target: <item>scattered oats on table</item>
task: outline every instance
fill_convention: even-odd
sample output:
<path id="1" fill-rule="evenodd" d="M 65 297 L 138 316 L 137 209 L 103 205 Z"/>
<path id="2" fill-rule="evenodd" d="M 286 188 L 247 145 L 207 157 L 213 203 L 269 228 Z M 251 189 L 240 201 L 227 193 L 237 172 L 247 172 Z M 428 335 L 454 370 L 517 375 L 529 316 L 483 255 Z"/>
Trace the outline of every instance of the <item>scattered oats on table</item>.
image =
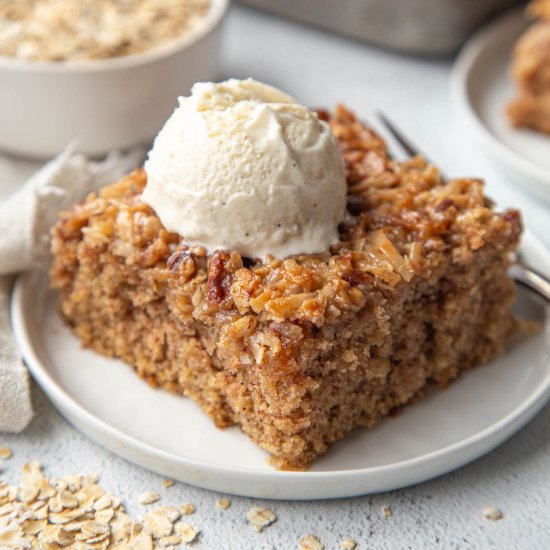
<path id="1" fill-rule="evenodd" d="M 384 518 L 387 518 L 392 517 L 393 513 L 393 512 L 390 506 L 385 505 L 381 507 L 381 512 Z"/>
<path id="2" fill-rule="evenodd" d="M 168 488 L 174 485 L 175 482 L 173 480 L 169 479 L 164 479 L 162 483 L 163 488 Z"/>
<path id="3" fill-rule="evenodd" d="M 227 510 L 230 506 L 231 505 L 231 501 L 225 498 L 224 498 L 217 500 L 217 506 L 223 510 Z"/>
<path id="4" fill-rule="evenodd" d="M 354 550 L 357 546 L 357 542 L 353 539 L 349 537 L 346 537 L 346 538 L 342 540 L 340 544 L 340 548 L 343 550 Z"/>
<path id="5" fill-rule="evenodd" d="M 320 539 L 316 535 L 308 534 L 300 539 L 299 543 L 300 547 L 300 550 L 324 550 L 324 546 Z"/>
<path id="6" fill-rule="evenodd" d="M 180 506 L 180 511 L 182 515 L 190 515 L 195 513 L 196 509 L 194 505 L 190 503 L 185 503 Z"/>
<path id="7" fill-rule="evenodd" d="M 142 505 L 146 505 L 151 504 L 157 502 L 160 498 L 160 497 L 157 492 L 148 491 L 140 494 L 138 498 L 138 502 Z"/>
<path id="8" fill-rule="evenodd" d="M 171 535 L 174 527 L 173 525 L 180 516 L 180 512 L 172 507 L 167 506 L 165 507 L 161 507 L 151 511 L 146 514 L 144 520 L 144 524 L 148 532 L 150 532 L 154 537 L 159 538 Z"/>
<path id="9" fill-rule="evenodd" d="M 184 522 L 177 522 L 174 526 L 174 530 L 180 537 L 182 542 L 188 544 L 194 542 L 198 535 L 199 531 L 195 529 L 192 525 Z"/>
<path id="10" fill-rule="evenodd" d="M 83 486 L 84 485 L 89 485 L 97 483 L 99 479 L 99 475 L 97 473 L 93 472 L 85 475 L 81 477 Z M 81 476 L 73 476 L 77 479 Z"/>
<path id="11" fill-rule="evenodd" d="M 44 477 L 39 462 L 30 462 L 23 467 L 23 475 L 19 488 L 0 481 L 0 549 L 39 549 L 50 550 L 70 547 L 74 550 L 105 549 L 114 550 L 156 550 L 175 546 L 187 540 L 178 533 L 172 534 L 174 522 L 179 518 L 181 512 L 171 507 L 161 507 L 148 513 L 145 524 L 134 520 L 125 513 L 119 499 L 101 488 L 97 483 L 98 477 L 94 474 L 86 476 L 67 476 L 61 479 L 49 479 Z"/>
<path id="12" fill-rule="evenodd" d="M 0 447 L 0 459 L 3 460 L 9 459 L 12 455 L 12 452 L 10 448 L 8 447 Z"/>
<path id="13" fill-rule="evenodd" d="M 169 536 L 163 537 L 159 539 L 159 542 L 162 547 L 170 547 L 179 545 L 182 541 L 181 537 L 177 535 L 173 535 Z"/>
<path id="14" fill-rule="evenodd" d="M 276 521 L 277 517 L 275 513 L 271 509 L 255 506 L 248 511 L 247 516 L 248 520 L 256 531 L 260 532 L 266 527 L 270 525 Z"/>
<path id="15" fill-rule="evenodd" d="M 99 511 L 105 510 L 106 509 L 112 506 L 112 500 L 110 495 L 109 494 L 105 494 L 99 498 L 94 504 L 93 506 L 94 510 Z"/>
<path id="16" fill-rule="evenodd" d="M 484 508 L 483 507 L 482 513 L 483 517 L 488 520 L 493 521 L 497 521 L 502 519 L 503 515 L 502 511 L 492 506 L 488 506 Z"/>

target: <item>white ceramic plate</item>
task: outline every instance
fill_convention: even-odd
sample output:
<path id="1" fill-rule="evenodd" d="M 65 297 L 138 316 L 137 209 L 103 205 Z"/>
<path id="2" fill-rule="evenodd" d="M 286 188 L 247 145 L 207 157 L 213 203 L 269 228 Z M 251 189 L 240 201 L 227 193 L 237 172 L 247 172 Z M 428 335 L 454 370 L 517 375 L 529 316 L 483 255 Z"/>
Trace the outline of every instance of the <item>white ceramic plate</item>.
<path id="1" fill-rule="evenodd" d="M 421 403 L 410 406 L 398 417 L 385 420 L 373 430 L 358 430 L 336 445 L 307 472 L 278 472 L 266 463 L 267 455 L 236 428 L 218 430 L 193 402 L 150 387 L 136 376 L 130 367 L 117 360 L 111 360 L 81 348 L 79 342 L 62 322 L 57 311 L 57 295 L 47 289 L 47 276 L 43 271 L 23 275 L 18 280 L 12 303 L 12 317 L 15 334 L 25 359 L 35 379 L 66 418 L 92 439 L 124 458 L 169 477 L 212 490 L 254 497 L 281 499 L 315 499 L 351 496 L 394 489 L 427 480 L 452 470 L 493 449 L 529 421 L 550 398 L 550 310 L 521 291 L 518 307 L 524 317 L 539 319 L 544 329 L 537 335 L 515 341 L 507 353 L 486 366 L 466 373 L 445 391 L 432 391 Z M 544 247 L 528 235 L 523 246 L 526 258 L 542 269 L 550 272 L 550 255 Z"/>
<path id="2" fill-rule="evenodd" d="M 461 117 L 467 124 L 472 133 L 489 154 L 518 182 L 546 199 L 550 199 L 550 136 L 528 130 L 512 127 L 505 113 L 506 105 L 516 94 L 516 88 L 509 74 L 509 68 L 512 50 L 519 36 L 525 31 L 529 24 L 522 10 L 507 14 L 476 34 L 466 45 L 458 57 L 454 67 L 451 80 L 453 101 Z"/>

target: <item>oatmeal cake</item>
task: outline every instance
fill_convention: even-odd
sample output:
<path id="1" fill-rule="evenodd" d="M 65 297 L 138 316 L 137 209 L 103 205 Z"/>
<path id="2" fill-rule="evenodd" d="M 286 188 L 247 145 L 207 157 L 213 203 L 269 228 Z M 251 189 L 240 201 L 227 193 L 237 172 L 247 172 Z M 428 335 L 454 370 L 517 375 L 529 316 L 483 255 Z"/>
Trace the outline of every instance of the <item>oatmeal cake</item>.
<path id="1" fill-rule="evenodd" d="M 529 6 L 530 13 L 540 18 L 520 38 L 514 50 L 511 71 L 519 91 L 518 96 L 508 105 L 507 112 L 510 119 L 515 126 L 530 128 L 545 133 L 550 133 L 550 0 L 537 0 Z"/>
<path id="2" fill-rule="evenodd" d="M 521 230 L 518 211 L 496 212 L 477 178 L 444 180 L 436 168 L 418 157 L 402 163 L 391 159 L 382 139 L 342 106 L 333 113 L 319 112 L 319 117 L 330 122 L 346 163 L 348 218 L 340 227 L 340 241 L 324 253 L 261 260 L 220 249 L 209 255 L 202 247 L 189 245 L 180 235 L 166 230 L 154 211 L 140 200 L 148 178 L 141 168 L 61 214 L 53 231 L 51 284 L 60 290 L 62 314 L 84 345 L 106 356 L 122 358 L 153 386 L 193 398 L 220 428 L 236 424 L 271 456 L 272 463 L 279 469 L 305 469 L 331 445 L 357 427 L 371 427 L 397 409 L 421 396 L 430 382 L 443 388 L 463 371 L 482 364 L 501 351 L 515 323 L 509 309 L 515 295 L 514 284 L 507 275 L 510 253 L 516 248 Z"/>

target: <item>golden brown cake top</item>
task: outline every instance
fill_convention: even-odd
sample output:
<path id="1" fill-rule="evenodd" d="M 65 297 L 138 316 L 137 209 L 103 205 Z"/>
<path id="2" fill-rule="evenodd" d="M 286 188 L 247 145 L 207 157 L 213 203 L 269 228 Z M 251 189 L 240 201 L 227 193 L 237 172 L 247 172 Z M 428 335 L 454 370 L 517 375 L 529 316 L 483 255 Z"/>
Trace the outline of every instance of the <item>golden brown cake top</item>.
<path id="1" fill-rule="evenodd" d="M 364 306 L 370 293 L 382 294 L 396 292 L 415 277 L 432 278 L 450 262 L 458 265 L 469 261 L 476 250 L 489 245 L 508 251 L 515 247 L 520 233 L 519 213 L 513 210 L 498 214 L 484 196 L 482 181 L 475 179 L 456 179 L 444 181 L 436 168 L 418 157 L 405 162 L 397 162 L 389 158 L 385 144 L 377 134 L 363 125 L 345 107 L 338 107 L 332 115 L 321 111 L 320 116 L 328 120 L 342 149 L 347 169 L 349 219 L 340 229 L 341 241 L 324 254 L 295 256 L 282 260 L 271 258 L 264 263 L 255 258 L 244 258 L 234 252 L 219 250 L 209 258 L 201 247 L 189 246 L 184 237 L 166 231 L 152 209 L 139 200 L 147 181 L 145 171 L 137 170 L 120 181 L 103 189 L 62 215 L 54 231 L 54 254 L 67 240 L 86 241 L 85 253 L 98 255 L 100 263 L 106 251 L 128 265 L 135 265 L 151 280 L 152 290 L 164 284 L 175 291 L 174 307 L 186 309 L 205 322 L 220 323 L 242 317 L 243 331 L 259 319 L 276 323 L 287 320 L 318 326 L 343 318 Z M 64 260 L 63 270 L 76 269 L 78 263 L 87 259 L 75 257 Z M 57 284 L 63 280 L 63 271 L 56 267 Z"/>

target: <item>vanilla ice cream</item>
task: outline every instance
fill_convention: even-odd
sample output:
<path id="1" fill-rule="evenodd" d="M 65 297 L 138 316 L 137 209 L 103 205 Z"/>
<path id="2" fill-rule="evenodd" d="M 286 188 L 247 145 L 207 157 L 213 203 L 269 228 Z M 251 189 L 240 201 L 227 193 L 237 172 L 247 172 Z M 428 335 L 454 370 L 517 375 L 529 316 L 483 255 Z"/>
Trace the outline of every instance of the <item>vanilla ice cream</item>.
<path id="1" fill-rule="evenodd" d="M 316 115 L 276 88 L 249 79 L 212 83 L 199 83 L 193 86 L 191 96 L 179 98 L 179 105 L 158 135 L 145 165 L 148 180 L 142 200 L 152 207 L 166 228 L 183 236 L 189 243 L 203 245 L 210 254 L 217 249 L 234 250 L 247 257 L 264 257 L 269 254 L 282 259 L 290 255 L 317 253 L 326 250 L 338 241 L 338 225 L 345 218 L 346 188 L 344 164 L 338 145 L 329 126 Z"/>

